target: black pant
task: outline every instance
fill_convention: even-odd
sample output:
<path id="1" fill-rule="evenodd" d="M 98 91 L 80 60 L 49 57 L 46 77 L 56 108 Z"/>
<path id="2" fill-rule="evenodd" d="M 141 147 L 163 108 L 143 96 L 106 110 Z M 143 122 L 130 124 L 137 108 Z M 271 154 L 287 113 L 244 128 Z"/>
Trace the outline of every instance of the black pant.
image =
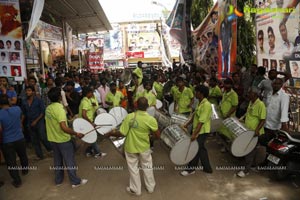
<path id="1" fill-rule="evenodd" d="M 270 140 L 274 138 L 276 135 L 277 130 L 276 132 L 276 130 L 272 130 L 267 128 L 264 128 L 265 133 L 259 136 L 258 140 L 259 144 L 263 145 L 261 146 L 266 146 L 266 148 Z"/>
<path id="2" fill-rule="evenodd" d="M 207 138 L 208 134 L 206 133 L 204 134 L 199 134 L 199 137 L 198 135 L 197 140 L 199 147 L 198 151 L 196 155 L 193 159 L 193 160 L 189 162 L 188 167 L 189 171 L 192 171 L 197 168 L 199 163 L 199 158 L 203 167 L 203 171 L 209 172 L 212 171 L 211 165 L 210 164 L 207 150 L 205 146 L 205 142 Z"/>
<path id="3" fill-rule="evenodd" d="M 5 161 L 7 165 L 8 170 L 10 175 L 13 179 L 15 183 L 21 183 L 21 179 L 19 175 L 19 170 L 17 169 L 21 168 L 17 165 L 16 157 L 16 153 L 19 156 L 21 164 L 22 169 L 24 172 L 28 170 L 28 160 L 26 151 L 25 140 L 23 139 L 17 141 L 8 143 L 2 145 L 2 149 Z"/>

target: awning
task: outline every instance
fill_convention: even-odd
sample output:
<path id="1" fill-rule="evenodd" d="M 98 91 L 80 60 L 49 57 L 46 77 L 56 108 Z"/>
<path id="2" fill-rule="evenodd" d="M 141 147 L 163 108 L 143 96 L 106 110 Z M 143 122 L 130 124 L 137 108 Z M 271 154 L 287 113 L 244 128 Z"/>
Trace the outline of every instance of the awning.
<path id="1" fill-rule="evenodd" d="M 46 0 L 45 3 L 43 14 L 47 13 L 51 13 L 57 19 L 66 21 L 73 29 L 74 32 L 81 33 L 97 32 L 102 31 L 107 31 L 112 29 L 111 25 L 106 16 L 98 0 Z"/>

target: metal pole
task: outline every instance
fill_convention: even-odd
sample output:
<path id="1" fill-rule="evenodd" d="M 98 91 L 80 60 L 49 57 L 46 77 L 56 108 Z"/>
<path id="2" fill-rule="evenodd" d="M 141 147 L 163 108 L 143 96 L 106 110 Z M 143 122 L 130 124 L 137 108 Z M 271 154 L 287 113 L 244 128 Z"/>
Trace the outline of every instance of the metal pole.
<path id="1" fill-rule="evenodd" d="M 78 50 L 79 62 L 79 70 L 81 74 L 82 66 L 82 61 L 81 58 L 82 60 L 81 56 L 81 52 L 82 51 Z"/>
<path id="2" fill-rule="evenodd" d="M 42 46 L 41 42 L 43 41 L 40 40 L 38 41 L 39 47 L 40 52 L 39 50 L 40 65 L 40 69 L 42 69 L 42 73 L 44 79 L 45 77 L 45 73 L 44 62 L 42 50 Z M 39 81 L 38 79 L 37 81 Z"/>
<path id="3" fill-rule="evenodd" d="M 65 42 L 65 26 L 66 28 L 65 23 L 66 23 L 63 19 L 62 28 L 63 28 L 62 33 L 63 39 L 62 37 L 63 41 L 63 46 L 65 58 L 66 69 L 67 73 L 69 70 L 68 69 L 67 54 Z"/>

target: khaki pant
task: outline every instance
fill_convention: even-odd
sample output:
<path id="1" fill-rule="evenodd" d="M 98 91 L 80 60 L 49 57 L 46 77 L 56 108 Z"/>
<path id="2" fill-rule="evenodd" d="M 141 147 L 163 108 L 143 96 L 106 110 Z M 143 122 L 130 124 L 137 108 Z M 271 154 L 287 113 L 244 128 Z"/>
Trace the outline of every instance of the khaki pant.
<path id="1" fill-rule="evenodd" d="M 125 152 L 126 158 L 127 163 L 130 175 L 130 189 L 137 194 L 141 194 L 141 185 L 140 174 L 139 170 L 142 169 L 144 173 L 144 180 L 146 188 L 149 192 L 153 192 L 153 191 L 155 187 L 155 181 L 153 173 L 153 167 L 151 153 L 150 149 L 142 153 L 131 153 Z"/>

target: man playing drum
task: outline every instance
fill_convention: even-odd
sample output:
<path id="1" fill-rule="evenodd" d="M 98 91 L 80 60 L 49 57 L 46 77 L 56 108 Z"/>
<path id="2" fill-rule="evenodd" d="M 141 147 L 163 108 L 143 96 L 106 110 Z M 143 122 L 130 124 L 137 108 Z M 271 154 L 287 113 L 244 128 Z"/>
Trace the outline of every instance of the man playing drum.
<path id="1" fill-rule="evenodd" d="M 76 174 L 77 167 L 75 162 L 74 147 L 71 141 L 71 135 L 75 135 L 76 137 L 81 138 L 84 136 L 82 133 L 77 133 L 67 126 L 67 120 L 66 113 L 62 104 L 60 103 L 61 99 L 61 89 L 56 87 L 57 88 L 51 88 L 49 92 L 48 91 L 48 96 L 52 103 L 47 107 L 45 114 L 46 126 L 48 141 L 50 141 L 53 150 L 54 160 L 55 183 L 57 186 L 62 184 L 64 177 L 64 168 L 66 168 L 73 188 L 86 184 L 88 180 L 79 178 Z"/>
<path id="2" fill-rule="evenodd" d="M 252 87 L 249 93 L 249 98 L 250 102 L 245 116 L 245 123 L 246 127 L 253 131 L 255 131 L 255 137 L 259 137 L 260 135 L 264 134 L 264 126 L 263 128 L 266 118 L 266 108 L 264 103 L 258 98 L 260 93 L 259 89 L 255 87 Z M 253 164 L 255 164 L 254 161 L 255 161 L 255 157 L 258 156 L 259 151 L 257 149 L 259 148 L 255 147 L 249 154 L 245 156 L 245 165 L 246 163 L 245 170 L 237 172 L 237 176 L 242 178 L 249 174 L 250 169 Z"/>
<path id="3" fill-rule="evenodd" d="M 105 99 L 105 103 L 110 106 L 109 107 L 110 109 L 114 107 L 119 107 L 121 103 L 121 102 L 124 98 L 124 95 L 121 93 L 123 92 L 117 91 L 116 83 L 112 82 L 111 84 L 110 82 L 110 90 L 107 94 Z"/>
<path id="4" fill-rule="evenodd" d="M 192 119 L 188 122 L 186 124 L 184 127 L 187 128 L 189 124 L 193 121 L 193 129 L 191 138 L 191 142 L 195 140 L 197 140 L 199 147 L 198 151 L 196 155 L 192 161 L 188 163 L 187 169 L 181 172 L 182 177 L 183 176 L 187 176 L 195 173 L 195 170 L 198 166 L 199 160 L 200 158 L 201 163 L 203 166 L 203 171 L 207 173 L 212 173 L 213 171 L 210 164 L 208 155 L 207 150 L 205 146 L 206 139 L 209 133 L 210 133 L 212 108 L 210 103 L 207 99 L 209 93 L 209 89 L 205 86 L 201 85 L 195 88 L 195 95 L 199 102 Z"/>
<path id="5" fill-rule="evenodd" d="M 98 102 L 93 93 L 93 88 L 87 86 L 82 89 L 83 98 L 81 101 L 79 108 L 79 117 L 84 119 L 91 123 L 95 128 L 96 125 L 94 124 L 94 120 L 96 112 L 96 111 L 98 108 Z M 106 156 L 107 154 L 100 151 L 98 144 L 96 142 L 92 144 L 86 149 L 86 156 L 89 157 L 94 154 L 94 156 L 95 158 L 102 157 Z"/>
<path id="6" fill-rule="evenodd" d="M 229 117 L 234 117 L 238 104 L 238 96 L 236 92 L 232 89 L 233 85 L 233 81 L 229 78 L 227 78 L 224 82 L 224 91 L 222 99 L 220 106 L 220 110 L 223 118 L 225 119 Z M 232 134 L 223 124 L 222 127 L 217 131 L 226 137 L 226 138 L 231 139 L 232 135 Z M 224 146 L 221 151 L 222 152 L 226 152 L 226 150 Z"/>
<path id="7" fill-rule="evenodd" d="M 130 175 L 130 181 L 129 185 L 125 190 L 130 193 L 137 196 L 141 195 L 141 183 L 139 170 L 139 166 L 141 167 L 144 173 L 144 179 L 146 188 L 149 193 L 153 193 L 155 186 L 155 181 L 153 173 L 153 166 L 150 147 L 149 139 L 149 135 L 151 132 L 157 137 L 159 137 L 160 133 L 158 129 L 158 125 L 156 119 L 148 114 L 146 110 L 148 107 L 148 100 L 144 97 L 140 97 L 137 102 L 138 110 L 135 112 L 127 115 L 122 124 L 119 131 L 115 131 L 109 132 L 106 136 L 126 136 L 124 147 L 126 159 Z"/>

